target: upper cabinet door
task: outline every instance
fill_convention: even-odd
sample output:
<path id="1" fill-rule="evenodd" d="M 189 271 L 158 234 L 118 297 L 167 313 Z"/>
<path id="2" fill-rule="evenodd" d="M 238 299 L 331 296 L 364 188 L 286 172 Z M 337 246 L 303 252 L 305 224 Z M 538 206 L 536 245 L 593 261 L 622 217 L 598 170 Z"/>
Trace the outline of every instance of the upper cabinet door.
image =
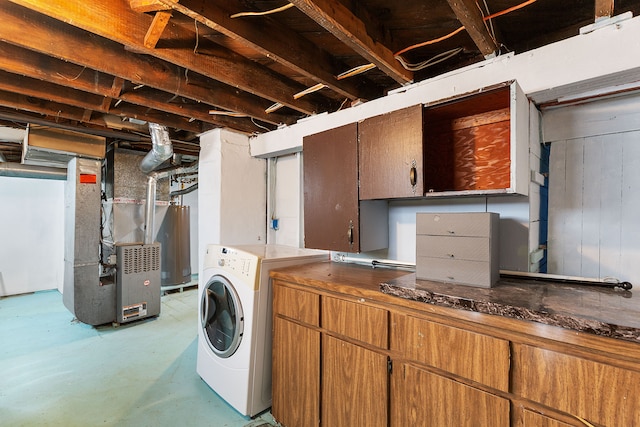
<path id="1" fill-rule="evenodd" d="M 422 104 L 366 119 L 359 124 L 359 159 L 360 200 L 384 199 L 422 197 L 424 193 L 423 178 L 423 137 Z"/>
<path id="2" fill-rule="evenodd" d="M 305 137 L 303 143 L 304 193 L 304 225 L 305 247 L 310 248 L 351 252 L 359 252 L 358 176 L 357 125 L 354 123 Z"/>

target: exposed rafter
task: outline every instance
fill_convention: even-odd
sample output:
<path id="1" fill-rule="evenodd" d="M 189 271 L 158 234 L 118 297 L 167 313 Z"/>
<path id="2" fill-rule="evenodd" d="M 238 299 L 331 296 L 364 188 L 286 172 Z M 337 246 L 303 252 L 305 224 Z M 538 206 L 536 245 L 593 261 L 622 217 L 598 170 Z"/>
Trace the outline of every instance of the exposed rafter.
<path id="1" fill-rule="evenodd" d="M 193 39 L 193 34 L 178 26 L 169 25 L 164 31 L 162 48 L 150 49 L 144 46 L 143 41 L 153 18 L 133 11 L 126 0 L 96 0 L 82 3 L 81 8 L 71 0 L 49 0 L 45 2 L 34 0 L 12 0 L 12 2 L 64 22 L 68 22 L 77 27 L 132 48 L 137 52 L 152 55 L 198 73 L 208 75 L 226 84 L 282 104 L 305 114 L 312 114 L 326 108 L 306 99 L 294 100 L 294 94 L 305 88 L 277 76 L 255 63 L 221 46 Z M 191 40 L 193 50 L 184 49 L 184 40 Z M 197 41 L 199 49 L 194 53 Z"/>
<path id="2" fill-rule="evenodd" d="M 497 45 L 489 33 L 486 26 L 476 0 L 447 0 L 454 13 L 474 42 L 482 54 L 486 57 L 496 53 L 497 49 Z"/>
<path id="3" fill-rule="evenodd" d="M 300 37 L 290 29 L 280 26 L 268 17 L 259 18 L 260 22 L 256 25 L 256 20 L 238 19 L 231 18 L 233 4 L 239 9 L 240 5 L 237 1 L 226 1 L 224 7 L 205 0 L 157 0 L 163 6 L 171 8 L 247 46 L 280 63 L 296 72 L 325 85 L 339 94 L 350 99 L 367 99 L 372 94 L 372 90 L 366 91 L 348 81 L 340 81 L 336 77 L 342 70 L 335 69 L 335 63 L 327 53 L 309 41 Z"/>
<path id="4" fill-rule="evenodd" d="M 382 71 L 401 84 L 413 81 L 413 73 L 403 68 L 395 58 L 392 51 L 387 47 L 373 39 L 369 34 L 364 23 L 342 4 L 337 0 L 290 0 L 294 5 L 312 19 L 363 57 L 375 65 Z"/>

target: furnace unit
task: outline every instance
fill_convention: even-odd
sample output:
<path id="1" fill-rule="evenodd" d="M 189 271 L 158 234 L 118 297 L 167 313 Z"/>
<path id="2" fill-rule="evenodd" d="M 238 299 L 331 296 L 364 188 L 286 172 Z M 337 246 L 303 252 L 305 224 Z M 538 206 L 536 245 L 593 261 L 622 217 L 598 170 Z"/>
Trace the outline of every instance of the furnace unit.
<path id="1" fill-rule="evenodd" d="M 122 244 L 116 246 L 117 264 L 116 270 L 117 274 L 116 283 L 116 315 L 118 324 L 140 319 L 159 315 L 161 306 L 161 247 L 159 243 L 151 244 Z"/>

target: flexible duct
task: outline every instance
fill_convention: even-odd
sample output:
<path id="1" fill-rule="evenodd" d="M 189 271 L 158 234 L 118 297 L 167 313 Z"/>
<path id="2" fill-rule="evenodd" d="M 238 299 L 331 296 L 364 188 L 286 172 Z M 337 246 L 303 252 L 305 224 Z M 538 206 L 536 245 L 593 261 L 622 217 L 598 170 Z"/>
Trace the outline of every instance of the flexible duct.
<path id="1" fill-rule="evenodd" d="M 0 176 L 42 179 L 63 180 L 67 180 L 67 170 L 64 168 L 57 168 L 22 164 L 18 163 L 12 163 L 0 162 Z"/>
<path id="2" fill-rule="evenodd" d="M 173 147 L 166 127 L 155 123 L 149 123 L 149 128 L 152 144 L 152 148 L 142 160 L 139 167 L 143 173 L 148 174 L 154 170 L 173 155 Z"/>

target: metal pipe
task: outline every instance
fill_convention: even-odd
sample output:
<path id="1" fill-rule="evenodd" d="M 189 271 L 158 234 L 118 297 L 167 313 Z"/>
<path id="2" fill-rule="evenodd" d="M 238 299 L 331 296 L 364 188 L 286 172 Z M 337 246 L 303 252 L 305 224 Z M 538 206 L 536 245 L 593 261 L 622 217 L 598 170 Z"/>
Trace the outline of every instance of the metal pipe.
<path id="1" fill-rule="evenodd" d="M 0 162 L 5 162 L 7 161 L 4 155 L 0 152 Z"/>
<path id="2" fill-rule="evenodd" d="M 151 173 L 164 162 L 171 157 L 173 153 L 172 144 L 166 127 L 155 123 L 149 123 L 149 128 L 152 144 L 152 148 L 142 160 L 139 167 L 142 172 L 148 175 L 146 200 L 145 209 L 145 233 L 144 244 L 153 244 L 154 224 L 156 187 L 157 181 L 157 174 Z"/>
<path id="3" fill-rule="evenodd" d="M 67 172 L 66 168 L 57 168 L 22 164 L 18 163 L 4 162 L 0 162 L 0 176 L 41 179 L 62 180 L 67 180 Z"/>
<path id="4" fill-rule="evenodd" d="M 184 195 L 190 193 L 198 188 L 198 183 L 196 183 L 184 189 L 174 191 L 170 193 L 170 197 L 176 197 Z"/>
<path id="5" fill-rule="evenodd" d="M 157 178 L 152 174 L 148 176 L 147 183 L 147 189 L 145 211 L 145 231 L 144 244 L 152 244 L 154 241 L 154 227 L 155 205 L 155 199 Z"/>
<path id="6" fill-rule="evenodd" d="M 139 167 L 143 173 L 147 174 L 153 171 L 173 155 L 173 147 L 166 126 L 161 125 L 154 123 L 149 123 L 149 128 L 152 144 L 152 148 L 142 160 Z"/>

